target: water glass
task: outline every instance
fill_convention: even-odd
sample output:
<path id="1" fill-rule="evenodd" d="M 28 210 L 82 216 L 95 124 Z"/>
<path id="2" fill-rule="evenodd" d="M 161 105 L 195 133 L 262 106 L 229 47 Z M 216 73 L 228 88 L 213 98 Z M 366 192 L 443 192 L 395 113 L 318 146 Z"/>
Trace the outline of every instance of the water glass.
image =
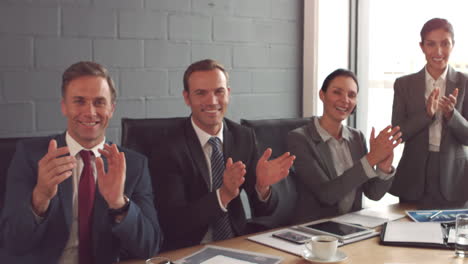
<path id="1" fill-rule="evenodd" d="M 456 256 L 468 258 L 468 214 L 458 214 L 456 217 L 456 231 L 455 248 L 455 252 Z"/>

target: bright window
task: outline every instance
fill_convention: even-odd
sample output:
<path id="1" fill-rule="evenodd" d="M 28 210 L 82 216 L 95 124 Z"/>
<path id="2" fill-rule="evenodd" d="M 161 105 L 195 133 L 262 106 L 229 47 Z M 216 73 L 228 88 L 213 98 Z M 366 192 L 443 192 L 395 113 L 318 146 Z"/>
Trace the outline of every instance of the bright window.
<path id="1" fill-rule="evenodd" d="M 430 19 L 436 17 L 444 18 L 451 22 L 454 28 L 455 42 L 454 49 L 451 55 L 451 65 L 461 71 L 468 71 L 468 49 L 466 49 L 468 42 L 468 34 L 465 34 L 466 16 L 466 10 L 468 10 L 468 0 L 415 0 L 409 1 L 405 0 L 377 1 L 364 0 L 359 2 L 358 29 L 359 34 L 358 41 L 358 76 L 362 91 L 359 95 L 357 126 L 369 137 L 372 126 L 379 130 L 391 123 L 391 118 L 393 98 L 393 84 L 396 78 L 408 74 L 420 71 L 425 66 L 425 58 L 419 46 L 420 38 L 420 31 L 425 22 Z M 395 168 L 401 156 L 403 146 L 399 146 L 394 162 Z M 398 201 L 397 197 L 385 196 L 382 202 L 387 203 Z M 367 206 L 373 203 L 366 201 Z"/>

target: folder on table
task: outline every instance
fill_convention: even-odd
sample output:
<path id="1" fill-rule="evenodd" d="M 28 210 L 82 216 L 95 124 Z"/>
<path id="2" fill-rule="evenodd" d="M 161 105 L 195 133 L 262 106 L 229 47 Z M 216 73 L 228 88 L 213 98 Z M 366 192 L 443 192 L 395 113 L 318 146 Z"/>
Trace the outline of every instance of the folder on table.
<path id="1" fill-rule="evenodd" d="M 384 225 L 381 234 L 381 244 L 385 245 L 400 246 L 424 247 L 441 248 L 449 249 L 454 248 L 455 234 L 455 230 L 452 225 L 446 224 L 427 222 L 404 222 L 399 221 L 395 222 L 389 222 Z"/>

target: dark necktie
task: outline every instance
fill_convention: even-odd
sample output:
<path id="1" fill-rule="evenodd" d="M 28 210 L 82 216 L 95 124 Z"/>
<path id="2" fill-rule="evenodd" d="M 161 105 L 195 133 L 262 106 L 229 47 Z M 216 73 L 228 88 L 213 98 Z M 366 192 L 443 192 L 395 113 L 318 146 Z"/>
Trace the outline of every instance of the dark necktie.
<path id="1" fill-rule="evenodd" d="M 95 180 L 93 174 L 93 168 L 91 164 L 91 155 L 93 155 L 92 151 L 81 150 L 80 155 L 84 164 L 79 183 L 78 192 L 78 221 L 79 229 L 78 227 L 79 247 L 79 264 L 92 264 L 93 262 L 92 230 L 92 217 L 95 192 Z"/>
<path id="2" fill-rule="evenodd" d="M 213 187 L 212 189 L 215 190 L 219 189 L 223 183 L 223 176 L 225 167 L 223 154 L 221 150 L 221 140 L 216 137 L 211 137 L 208 142 L 212 147 L 211 164 L 211 168 Z M 231 226 L 228 214 L 224 212 L 223 216 L 217 219 L 216 220 L 213 226 L 213 240 L 215 241 L 222 240 L 234 237 L 234 233 Z"/>

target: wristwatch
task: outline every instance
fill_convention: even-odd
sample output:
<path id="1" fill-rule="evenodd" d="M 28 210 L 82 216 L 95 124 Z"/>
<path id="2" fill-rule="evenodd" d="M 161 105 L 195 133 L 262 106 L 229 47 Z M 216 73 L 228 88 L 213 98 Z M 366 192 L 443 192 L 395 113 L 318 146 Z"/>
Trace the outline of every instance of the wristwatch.
<path id="1" fill-rule="evenodd" d="M 121 215 L 127 212 L 129 208 L 130 204 L 130 200 L 125 194 L 124 197 L 125 205 L 120 208 L 115 209 L 109 208 L 108 211 L 109 215 L 113 217 L 115 217 L 119 215 Z"/>

